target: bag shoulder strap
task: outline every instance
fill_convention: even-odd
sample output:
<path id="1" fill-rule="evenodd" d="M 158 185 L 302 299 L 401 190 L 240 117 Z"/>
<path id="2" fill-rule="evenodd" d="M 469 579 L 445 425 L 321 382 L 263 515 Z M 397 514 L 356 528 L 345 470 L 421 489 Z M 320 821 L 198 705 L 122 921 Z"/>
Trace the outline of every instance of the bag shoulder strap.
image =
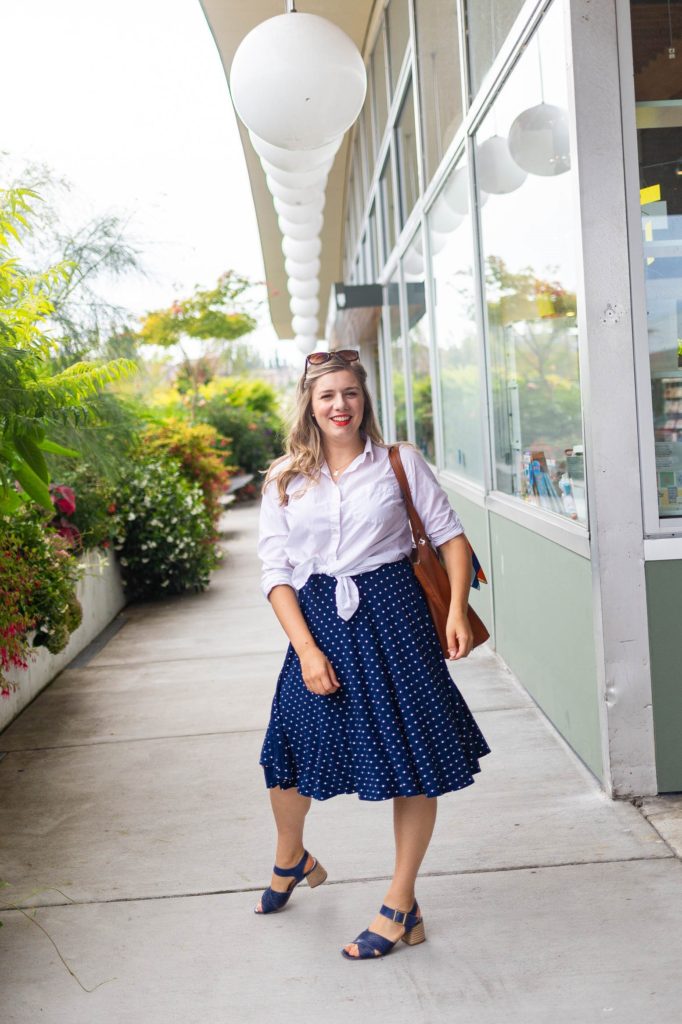
<path id="1" fill-rule="evenodd" d="M 391 445 L 388 449 L 389 458 L 404 498 L 415 544 L 422 540 L 426 541 L 427 539 L 422 521 L 414 506 L 409 484 L 401 458 L 399 445 Z"/>

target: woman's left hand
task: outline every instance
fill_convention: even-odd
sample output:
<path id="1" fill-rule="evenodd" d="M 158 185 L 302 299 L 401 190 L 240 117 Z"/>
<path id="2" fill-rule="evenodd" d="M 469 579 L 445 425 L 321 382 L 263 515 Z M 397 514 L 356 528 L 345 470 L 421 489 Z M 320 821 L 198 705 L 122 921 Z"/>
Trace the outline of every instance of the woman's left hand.
<path id="1" fill-rule="evenodd" d="M 446 625 L 446 633 L 448 648 L 450 652 L 449 660 L 457 660 L 467 657 L 473 648 L 473 632 L 466 613 L 456 612 L 450 612 Z"/>

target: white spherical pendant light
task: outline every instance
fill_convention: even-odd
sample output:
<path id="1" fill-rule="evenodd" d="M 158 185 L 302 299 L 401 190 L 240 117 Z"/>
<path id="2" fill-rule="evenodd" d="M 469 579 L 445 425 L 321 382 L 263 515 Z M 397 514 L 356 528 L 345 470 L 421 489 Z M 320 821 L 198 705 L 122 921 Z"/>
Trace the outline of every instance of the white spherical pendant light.
<path id="1" fill-rule="evenodd" d="M 294 315 L 292 319 L 292 326 L 296 334 L 311 335 L 316 333 L 318 328 L 318 321 L 317 317 L 311 317 L 296 315 Z"/>
<path id="2" fill-rule="evenodd" d="M 282 217 L 278 217 L 278 223 L 282 234 L 296 240 L 307 240 L 316 238 L 320 234 L 323 223 L 323 219 L 321 215 L 316 215 L 306 222 L 302 223 L 291 222 Z"/>
<path id="3" fill-rule="evenodd" d="M 316 334 L 311 335 L 296 335 L 294 341 L 297 347 L 302 353 L 307 355 L 314 351 L 318 348 L 318 342 Z"/>
<path id="4" fill-rule="evenodd" d="M 269 176 L 266 176 L 266 182 L 269 190 L 272 196 L 292 205 L 301 205 L 309 203 L 319 199 L 323 194 L 324 185 L 295 188 L 289 188 L 276 181 Z"/>
<path id="5" fill-rule="evenodd" d="M 412 280 L 420 278 L 424 271 L 424 262 L 423 255 L 413 248 L 409 248 L 406 252 L 402 260 L 402 264 L 405 274 Z"/>
<path id="6" fill-rule="evenodd" d="M 366 71 L 361 55 L 352 40 L 336 25 L 324 18 L 308 13 L 287 13 L 261 22 L 243 39 L 234 56 L 230 74 L 230 89 L 237 113 L 246 126 L 261 138 L 278 147 L 291 150 L 317 149 L 336 140 L 354 123 L 362 108 L 366 91 Z"/>
<path id="7" fill-rule="evenodd" d="M 334 158 L 341 144 L 343 136 L 341 136 L 322 147 L 312 150 L 289 150 L 275 146 L 250 131 L 249 136 L 257 154 L 271 164 L 283 170 L 292 172 L 312 170 L 323 165 Z"/>
<path id="8" fill-rule="evenodd" d="M 429 223 L 432 230 L 441 233 L 446 233 L 451 232 L 457 229 L 463 221 L 464 218 L 462 214 L 455 212 L 452 206 L 448 203 L 445 195 L 441 193 L 436 200 L 429 213 Z"/>
<path id="9" fill-rule="evenodd" d="M 287 284 L 287 288 L 291 297 L 306 298 L 312 298 L 317 296 L 319 292 L 319 279 L 315 278 L 306 280 L 295 278 L 289 278 Z"/>
<path id="10" fill-rule="evenodd" d="M 294 296 L 290 300 L 290 309 L 293 314 L 308 317 L 318 317 L 320 305 L 318 298 L 304 299 L 298 298 Z"/>
<path id="11" fill-rule="evenodd" d="M 480 186 L 485 192 L 495 194 L 506 194 L 514 191 L 522 185 L 528 174 L 515 162 L 510 153 L 507 139 L 497 135 L 493 135 L 477 147 L 476 156 L 478 179 Z"/>
<path id="12" fill-rule="evenodd" d="M 319 258 L 321 251 L 321 243 L 319 238 L 301 241 L 285 236 L 282 241 L 282 250 L 285 256 L 290 258 L 298 262 L 305 262 L 314 260 Z"/>
<path id="13" fill-rule="evenodd" d="M 509 134 L 509 150 L 516 163 L 527 172 L 541 176 L 554 176 L 564 173 L 570 169 L 570 151 L 568 117 L 566 111 L 561 107 L 543 102 L 521 112 L 513 122 Z"/>
<path id="14" fill-rule="evenodd" d="M 466 216 L 469 212 L 469 186 L 467 168 L 465 165 L 455 170 L 446 184 L 441 194 L 445 202 L 450 206 L 454 213 L 461 216 Z"/>
<path id="15" fill-rule="evenodd" d="M 269 162 L 261 158 L 261 164 L 267 176 L 288 188 L 295 189 L 309 187 L 320 189 L 325 187 L 330 166 L 329 162 L 307 171 L 285 171 L 276 167 Z"/>
<path id="16" fill-rule="evenodd" d="M 305 223 L 313 217 L 322 213 L 324 206 L 324 195 L 319 195 L 311 203 L 296 205 L 287 203 L 279 199 L 274 199 L 274 206 L 278 215 L 291 222 L 300 223 Z"/>
<path id="17" fill-rule="evenodd" d="M 316 259 L 305 262 L 297 261 L 286 257 L 285 262 L 285 270 L 288 277 L 304 280 L 316 278 L 319 276 L 321 265 L 320 259 Z"/>

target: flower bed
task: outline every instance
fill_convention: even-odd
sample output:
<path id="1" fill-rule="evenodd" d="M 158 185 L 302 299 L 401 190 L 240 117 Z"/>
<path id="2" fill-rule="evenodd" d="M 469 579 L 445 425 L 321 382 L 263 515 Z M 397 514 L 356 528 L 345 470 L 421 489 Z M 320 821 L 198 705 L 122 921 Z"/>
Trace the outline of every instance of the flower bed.
<path id="1" fill-rule="evenodd" d="M 118 566 L 115 558 L 109 555 L 105 559 L 99 551 L 93 550 L 85 553 L 78 559 L 79 579 L 75 586 L 75 596 L 83 610 L 82 621 L 59 654 L 51 654 L 46 647 L 36 648 L 28 655 L 28 668 L 12 667 L 3 673 L 8 696 L 0 700 L 0 730 L 6 727 L 37 694 L 64 668 L 106 627 L 124 606 L 125 598 Z"/>

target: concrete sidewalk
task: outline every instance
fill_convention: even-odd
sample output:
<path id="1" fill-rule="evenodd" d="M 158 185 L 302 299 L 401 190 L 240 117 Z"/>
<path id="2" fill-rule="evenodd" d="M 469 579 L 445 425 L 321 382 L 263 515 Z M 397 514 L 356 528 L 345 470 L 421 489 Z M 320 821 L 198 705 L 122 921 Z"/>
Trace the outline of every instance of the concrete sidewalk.
<path id="1" fill-rule="evenodd" d="M 610 801 L 491 652 L 483 650 L 452 670 L 492 749 L 473 786 L 440 799 L 439 821 L 418 888 L 428 941 L 413 949 L 403 945 L 379 963 L 350 964 L 338 952 L 370 921 L 381 899 L 392 864 L 391 806 L 342 797 L 312 807 L 306 843 L 329 871 L 329 883 L 315 890 L 299 887 L 283 913 L 262 919 L 250 912 L 272 869 L 273 829 L 258 757 L 275 681 L 287 642 L 259 588 L 255 541 L 257 508 L 230 510 L 226 560 L 207 593 L 126 610 L 122 626 L 68 669 L 0 736 L 0 877 L 12 883 L 0 895 L 13 909 L 0 912 L 0 1013 L 3 1024 L 215 1024 L 278 1021 L 358 1021 L 477 1024 L 644 1024 L 678 1024 L 682 1015 L 682 867 L 673 850 L 633 804 Z"/>

